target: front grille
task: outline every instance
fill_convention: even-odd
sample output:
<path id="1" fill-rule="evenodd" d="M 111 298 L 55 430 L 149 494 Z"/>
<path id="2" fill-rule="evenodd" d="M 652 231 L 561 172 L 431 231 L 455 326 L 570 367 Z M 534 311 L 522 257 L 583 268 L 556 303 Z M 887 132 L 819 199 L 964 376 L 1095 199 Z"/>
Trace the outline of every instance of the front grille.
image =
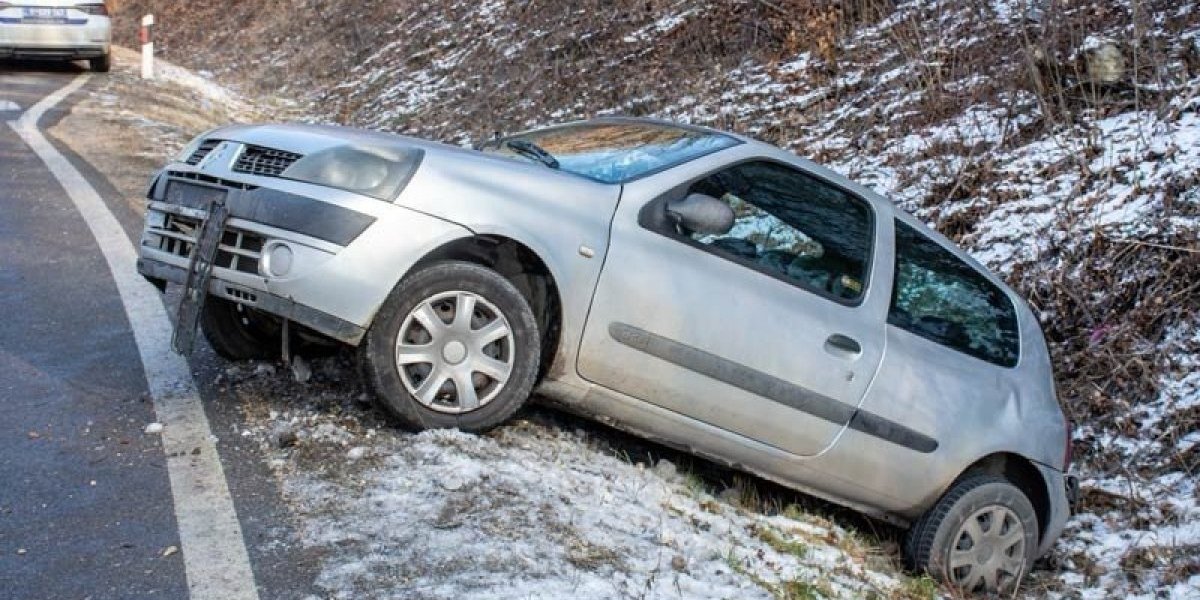
<path id="1" fill-rule="evenodd" d="M 167 174 L 169 178 L 185 179 L 193 181 L 215 184 L 224 187 L 242 190 L 251 190 L 258 189 L 259 186 L 232 181 L 199 173 L 176 171 L 168 171 Z"/>
<path id="2" fill-rule="evenodd" d="M 259 234 L 226 226 L 216 255 L 215 266 L 251 274 L 258 274 L 258 266 L 265 239 Z M 157 249 L 184 258 L 190 258 L 200 226 L 200 221 L 194 218 L 171 214 L 165 214 L 165 225 L 148 227 L 147 233 L 151 234 L 150 243 L 157 237 Z"/>
<path id="3" fill-rule="evenodd" d="M 213 139 L 207 139 L 202 141 L 195 151 L 191 154 L 185 162 L 190 165 L 197 165 L 222 142 L 221 140 Z"/>
<path id="4" fill-rule="evenodd" d="M 299 154 L 274 149 L 251 145 L 247 145 L 237 160 L 233 168 L 235 172 L 274 177 L 278 176 L 303 156 Z"/>

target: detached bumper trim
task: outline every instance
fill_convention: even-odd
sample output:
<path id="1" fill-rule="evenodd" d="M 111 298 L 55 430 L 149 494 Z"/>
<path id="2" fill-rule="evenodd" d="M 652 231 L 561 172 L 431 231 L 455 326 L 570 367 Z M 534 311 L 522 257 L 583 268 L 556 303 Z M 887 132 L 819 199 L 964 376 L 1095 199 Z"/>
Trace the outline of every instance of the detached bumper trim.
<path id="1" fill-rule="evenodd" d="M 214 274 L 210 282 L 209 293 L 213 295 L 249 306 L 305 326 L 341 342 L 357 346 L 365 335 L 366 330 L 354 324 L 286 298 L 225 281 Z M 137 262 L 138 272 L 157 286 L 161 281 L 182 284 L 186 281 L 186 269 L 151 259 L 139 258 Z"/>

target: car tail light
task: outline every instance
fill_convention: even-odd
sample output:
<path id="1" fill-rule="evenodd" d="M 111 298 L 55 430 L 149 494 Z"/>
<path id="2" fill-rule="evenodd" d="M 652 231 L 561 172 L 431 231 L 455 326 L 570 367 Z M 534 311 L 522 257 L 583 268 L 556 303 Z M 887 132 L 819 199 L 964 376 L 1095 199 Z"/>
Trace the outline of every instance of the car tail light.
<path id="1" fill-rule="evenodd" d="M 82 4 L 77 4 L 75 8 L 90 15 L 108 16 L 109 13 L 106 4 L 102 3 L 86 3 Z M 4 5 L 1 2 L 0 5 Z"/>

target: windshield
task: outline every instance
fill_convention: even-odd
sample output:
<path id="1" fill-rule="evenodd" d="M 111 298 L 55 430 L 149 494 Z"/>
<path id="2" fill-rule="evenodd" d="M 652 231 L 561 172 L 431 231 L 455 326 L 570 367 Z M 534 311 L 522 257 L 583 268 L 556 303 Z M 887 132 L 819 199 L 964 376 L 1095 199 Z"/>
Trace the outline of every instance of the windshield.
<path id="1" fill-rule="evenodd" d="M 556 160 L 558 169 L 610 184 L 624 183 L 645 175 L 679 165 L 710 153 L 739 144 L 735 138 L 717 133 L 659 123 L 631 122 L 590 122 L 550 128 L 517 135 L 486 145 L 485 151 L 536 160 L 529 152 L 510 147 L 510 141 L 530 142 Z"/>

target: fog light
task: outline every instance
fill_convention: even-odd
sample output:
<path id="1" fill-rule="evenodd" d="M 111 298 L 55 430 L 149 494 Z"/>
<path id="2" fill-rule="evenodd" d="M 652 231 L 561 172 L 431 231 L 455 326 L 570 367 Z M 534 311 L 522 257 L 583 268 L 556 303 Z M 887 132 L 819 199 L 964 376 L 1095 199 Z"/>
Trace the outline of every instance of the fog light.
<path id="1" fill-rule="evenodd" d="M 284 243 L 276 243 L 269 246 L 263 254 L 263 269 L 266 274 L 276 277 L 284 277 L 291 271 L 293 264 L 294 254 L 291 248 Z"/>

